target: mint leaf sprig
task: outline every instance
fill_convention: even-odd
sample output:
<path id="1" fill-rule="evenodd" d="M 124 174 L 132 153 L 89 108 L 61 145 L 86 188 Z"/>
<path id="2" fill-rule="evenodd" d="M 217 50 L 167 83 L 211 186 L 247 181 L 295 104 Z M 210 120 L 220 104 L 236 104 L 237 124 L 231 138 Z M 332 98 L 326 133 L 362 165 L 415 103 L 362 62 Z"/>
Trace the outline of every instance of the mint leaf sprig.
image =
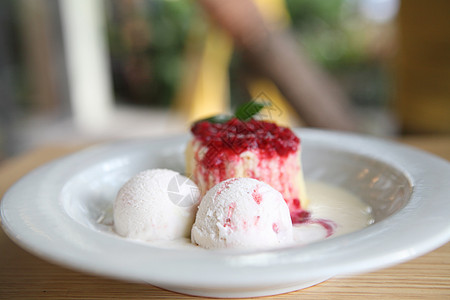
<path id="1" fill-rule="evenodd" d="M 245 103 L 237 108 L 235 115 L 236 118 L 242 121 L 247 121 L 260 112 L 263 108 L 271 105 L 271 103 L 269 102 L 259 102 L 251 101 L 246 103 Z"/>
<path id="2" fill-rule="evenodd" d="M 263 108 L 271 105 L 271 102 L 262 102 L 250 101 L 238 107 L 233 115 L 229 115 L 221 114 L 206 118 L 195 122 L 196 123 L 200 122 L 205 121 L 212 123 L 225 123 L 232 119 L 232 118 L 236 118 L 242 121 L 248 121 L 260 112 Z"/>

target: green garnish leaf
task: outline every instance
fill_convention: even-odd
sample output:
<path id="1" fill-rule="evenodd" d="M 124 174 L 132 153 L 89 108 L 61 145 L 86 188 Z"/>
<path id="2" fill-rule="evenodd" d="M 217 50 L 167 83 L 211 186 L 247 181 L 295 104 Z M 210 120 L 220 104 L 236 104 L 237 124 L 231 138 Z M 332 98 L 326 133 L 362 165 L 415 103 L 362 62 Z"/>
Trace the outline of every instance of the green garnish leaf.
<path id="1" fill-rule="evenodd" d="M 231 119 L 232 119 L 233 116 L 229 115 L 220 114 L 207 118 L 205 118 L 195 122 L 196 123 L 206 121 L 212 123 L 225 123 Z"/>
<path id="2" fill-rule="evenodd" d="M 247 121 L 260 112 L 263 108 L 271 105 L 271 102 L 260 102 L 250 101 L 238 107 L 234 115 L 229 115 L 221 114 L 206 118 L 196 121 L 194 124 L 205 121 L 212 123 L 226 123 L 234 117 L 242 121 Z"/>
<path id="3" fill-rule="evenodd" d="M 237 108 L 235 115 L 236 118 L 242 121 L 246 121 L 250 120 L 253 116 L 259 113 L 263 108 L 271 105 L 271 103 L 269 102 L 259 102 L 251 101 L 244 104 Z"/>

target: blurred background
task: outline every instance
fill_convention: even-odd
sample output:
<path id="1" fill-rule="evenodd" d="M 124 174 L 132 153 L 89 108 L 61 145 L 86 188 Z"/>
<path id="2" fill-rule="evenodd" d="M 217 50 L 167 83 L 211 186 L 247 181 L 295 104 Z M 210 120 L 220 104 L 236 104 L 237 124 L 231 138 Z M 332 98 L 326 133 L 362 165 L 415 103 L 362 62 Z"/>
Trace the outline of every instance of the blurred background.
<path id="1" fill-rule="evenodd" d="M 109 1 L 71 0 L 50 1 L 42 0 L 3 0 L 0 4 L 0 160 L 41 145 L 62 143 L 73 144 L 124 138 L 156 136 L 187 132 L 192 121 L 212 114 L 230 112 L 238 105 L 251 99 L 272 102 L 269 118 L 283 125 L 349 130 L 385 137 L 413 134 L 450 134 L 450 1 L 442 0 L 261 0 L 231 1 L 229 8 L 221 9 L 220 1 L 148 0 L 113 0 Z M 327 114 L 336 115 L 336 122 L 329 118 Z"/>

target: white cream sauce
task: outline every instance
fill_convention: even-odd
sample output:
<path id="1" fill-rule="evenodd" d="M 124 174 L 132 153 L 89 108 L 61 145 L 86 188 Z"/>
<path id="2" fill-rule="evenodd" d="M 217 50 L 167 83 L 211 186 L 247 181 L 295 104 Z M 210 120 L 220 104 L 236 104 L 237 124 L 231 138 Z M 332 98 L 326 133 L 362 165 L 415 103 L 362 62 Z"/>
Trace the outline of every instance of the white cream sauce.
<path id="1" fill-rule="evenodd" d="M 306 182 L 306 190 L 310 202 L 307 209 L 311 214 L 311 219 L 332 221 L 336 226 L 333 233 L 329 238 L 334 237 L 359 230 L 375 222 L 371 214 L 372 208 L 360 200 L 360 199 L 343 189 L 319 182 Z M 306 244 L 320 240 L 325 239 L 328 231 L 320 224 L 296 224 L 294 227 L 294 239 L 297 244 Z"/>

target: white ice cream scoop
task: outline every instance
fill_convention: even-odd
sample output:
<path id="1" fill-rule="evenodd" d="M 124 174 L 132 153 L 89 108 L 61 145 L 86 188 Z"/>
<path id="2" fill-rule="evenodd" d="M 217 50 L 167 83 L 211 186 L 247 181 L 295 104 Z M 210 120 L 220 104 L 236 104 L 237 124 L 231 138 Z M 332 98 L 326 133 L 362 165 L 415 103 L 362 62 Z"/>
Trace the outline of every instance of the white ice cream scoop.
<path id="1" fill-rule="evenodd" d="M 154 169 L 144 171 L 131 178 L 119 191 L 114 204 L 114 228 L 117 233 L 122 236 L 145 241 L 166 240 L 170 240 L 184 237 L 188 237 L 193 223 L 200 195 L 200 193 L 195 183 L 186 177 L 174 171 L 165 169 Z"/>
<path id="2" fill-rule="evenodd" d="M 210 249 L 219 248 L 236 248 L 255 249 L 270 248 L 287 245 L 293 242 L 292 224 L 288 207 L 281 194 L 266 183 L 250 178 L 232 178 L 219 183 L 209 190 L 201 201 L 191 233 L 192 242 L 202 247 Z"/>

